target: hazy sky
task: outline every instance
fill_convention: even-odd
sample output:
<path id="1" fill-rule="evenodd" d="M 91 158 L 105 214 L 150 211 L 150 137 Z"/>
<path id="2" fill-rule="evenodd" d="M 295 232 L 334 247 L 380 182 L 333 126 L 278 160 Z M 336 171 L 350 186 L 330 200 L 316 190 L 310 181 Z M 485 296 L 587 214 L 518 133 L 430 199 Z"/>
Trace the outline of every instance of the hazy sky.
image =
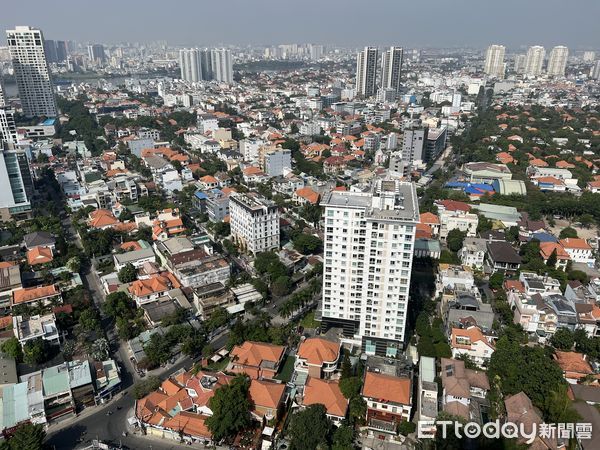
<path id="1" fill-rule="evenodd" d="M 294 0 L 59 0 L 55 1 L 27 0 L 17 1 L 0 0 L 0 28 L 7 29 L 20 24 L 42 28 L 46 38 L 109 43 L 123 41 L 141 42 L 165 40 L 174 45 L 259 44 L 310 42 L 349 46 L 397 44 L 402 46 L 445 47 L 466 45 L 484 47 L 492 43 L 502 43 L 513 48 L 522 45 L 540 44 L 548 46 L 564 44 L 574 48 L 600 48 L 600 0 Z"/>

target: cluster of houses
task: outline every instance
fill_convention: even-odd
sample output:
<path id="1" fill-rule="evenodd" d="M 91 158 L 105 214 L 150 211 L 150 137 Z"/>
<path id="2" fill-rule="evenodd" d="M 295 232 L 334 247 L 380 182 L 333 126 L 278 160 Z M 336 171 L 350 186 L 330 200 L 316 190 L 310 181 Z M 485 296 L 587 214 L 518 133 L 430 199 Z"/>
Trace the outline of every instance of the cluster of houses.
<path id="1" fill-rule="evenodd" d="M 339 386 L 342 354 L 341 344 L 333 338 L 318 337 L 303 338 L 295 354 L 289 353 L 286 347 L 264 343 L 247 341 L 233 348 L 229 354 L 229 363 L 223 372 L 210 372 L 202 370 L 196 373 L 180 371 L 165 381 L 158 390 L 139 400 L 136 405 L 136 417 L 139 423 L 150 434 L 191 442 L 211 442 L 211 434 L 205 424 L 206 418 L 212 415 L 210 401 L 216 390 L 230 382 L 233 376 L 241 374 L 250 379 L 249 395 L 252 406 L 251 414 L 261 432 L 259 439 L 266 441 L 262 448 L 271 448 L 273 431 L 281 426 L 281 421 L 287 413 L 316 404 L 324 405 L 327 417 L 338 427 L 348 415 L 349 401 L 342 393 Z M 410 419 L 413 399 L 412 386 L 412 372 L 410 366 L 400 366 L 397 362 L 370 356 L 364 363 L 366 368 L 360 394 L 367 404 L 365 423 L 372 436 L 381 433 L 391 436 L 397 436 L 399 423 Z M 293 371 L 290 381 L 285 383 L 282 375 L 288 365 Z M 358 358 L 352 357 L 354 364 L 358 364 Z"/>

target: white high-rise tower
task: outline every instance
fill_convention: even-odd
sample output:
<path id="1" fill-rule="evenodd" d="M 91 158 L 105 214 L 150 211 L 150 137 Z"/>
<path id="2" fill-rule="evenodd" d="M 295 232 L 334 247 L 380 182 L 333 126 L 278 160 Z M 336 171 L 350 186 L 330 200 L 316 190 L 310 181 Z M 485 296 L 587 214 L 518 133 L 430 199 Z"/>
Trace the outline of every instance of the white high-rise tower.
<path id="1" fill-rule="evenodd" d="M 357 95 L 366 98 L 373 96 L 376 91 L 376 78 L 377 68 L 378 52 L 377 48 L 371 47 L 365 47 L 364 50 L 357 55 L 356 86 L 356 91 Z"/>
<path id="2" fill-rule="evenodd" d="M 542 73 L 545 56 L 545 51 L 544 47 L 540 46 L 531 46 L 528 50 L 526 56 L 525 70 L 524 73 L 531 76 L 538 76 Z"/>
<path id="3" fill-rule="evenodd" d="M 227 49 L 211 49 L 211 62 L 213 78 L 218 81 L 229 83 L 233 83 L 233 71 L 231 51 Z"/>
<path id="4" fill-rule="evenodd" d="M 181 79 L 190 82 L 197 82 L 203 80 L 200 53 L 199 49 L 181 49 L 179 53 L 179 61 L 180 65 Z"/>
<path id="5" fill-rule="evenodd" d="M 505 51 L 505 47 L 501 45 L 492 45 L 487 48 L 484 66 L 484 74 L 501 79 L 504 78 L 505 69 L 504 64 Z"/>
<path id="6" fill-rule="evenodd" d="M 400 47 L 390 47 L 389 49 L 382 53 L 381 74 L 381 87 L 385 89 L 394 89 L 397 95 L 399 93 L 401 74 L 403 55 L 403 49 Z"/>
<path id="7" fill-rule="evenodd" d="M 548 75 L 558 77 L 564 77 L 565 75 L 566 68 L 569 52 L 568 48 L 565 46 L 555 46 L 551 51 L 549 55 L 548 65 L 547 70 Z"/>
<path id="8" fill-rule="evenodd" d="M 341 327 L 346 335 L 361 343 L 362 350 L 368 354 L 395 356 L 402 347 L 405 335 L 416 226 L 419 221 L 418 201 L 414 184 L 392 180 L 376 180 L 371 192 L 333 191 L 325 195 L 321 203 L 325 208 L 325 252 L 322 305 L 322 320 L 325 327 Z"/>
<path id="9" fill-rule="evenodd" d="M 57 117 L 57 109 L 53 86 L 46 58 L 42 31 L 28 26 L 18 26 L 13 30 L 6 30 L 8 46 L 13 65 L 17 85 L 24 115 L 28 117 L 35 117 L 40 116 Z"/>

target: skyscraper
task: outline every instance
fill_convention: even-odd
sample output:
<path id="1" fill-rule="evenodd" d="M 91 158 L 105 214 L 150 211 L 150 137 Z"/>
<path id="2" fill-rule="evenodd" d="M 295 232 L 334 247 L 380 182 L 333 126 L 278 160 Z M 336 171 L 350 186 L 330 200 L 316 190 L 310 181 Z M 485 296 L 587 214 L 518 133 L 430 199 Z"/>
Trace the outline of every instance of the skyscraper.
<path id="1" fill-rule="evenodd" d="M 64 41 L 57 40 L 56 42 L 55 40 L 56 49 L 57 61 L 58 63 L 62 63 L 66 61 L 69 54 L 66 42 Z"/>
<path id="2" fill-rule="evenodd" d="M 406 326 L 412 262 L 414 254 L 415 231 L 419 218 L 416 190 L 412 183 L 389 180 L 376 180 L 370 192 L 332 191 L 325 195 L 321 203 L 325 208 L 325 253 L 322 306 L 322 322 L 325 327 L 341 327 L 346 335 L 360 342 L 364 353 L 394 356 L 403 346 Z"/>
<path id="3" fill-rule="evenodd" d="M 44 45 L 46 56 L 48 63 L 54 63 L 58 62 L 56 42 L 53 40 L 44 40 Z"/>
<path id="4" fill-rule="evenodd" d="M 202 80 L 213 80 L 212 66 L 211 55 L 211 51 L 207 49 L 199 50 L 200 54 L 200 62 L 202 73 Z"/>
<path id="5" fill-rule="evenodd" d="M 44 116 L 51 117 L 57 116 L 57 109 L 53 86 L 44 49 L 44 40 L 41 30 L 25 26 L 18 26 L 13 30 L 7 30 L 7 40 L 24 115 L 28 117 Z"/>
<path id="6" fill-rule="evenodd" d="M 551 51 L 549 55 L 548 65 L 547 70 L 548 75 L 558 77 L 564 77 L 569 53 L 568 47 L 564 46 L 555 46 Z"/>
<path id="7" fill-rule="evenodd" d="M 233 71 L 231 51 L 227 49 L 211 49 L 211 65 L 213 77 L 217 81 L 229 83 L 233 83 Z"/>
<path id="8" fill-rule="evenodd" d="M 592 78 L 596 80 L 600 80 L 600 60 L 597 60 L 595 64 L 592 71 Z"/>
<path id="9" fill-rule="evenodd" d="M 324 53 L 324 47 L 325 46 L 321 45 L 310 44 L 310 59 L 313 60 L 319 60 L 323 57 Z"/>
<path id="10" fill-rule="evenodd" d="M 403 49 L 400 47 L 391 47 L 382 53 L 381 72 L 381 87 L 385 89 L 394 89 L 397 95 L 399 93 L 403 55 Z"/>
<path id="11" fill-rule="evenodd" d="M 87 46 L 88 53 L 88 57 L 92 62 L 96 64 L 101 64 L 105 62 L 106 57 L 103 44 L 91 44 Z"/>
<path id="12" fill-rule="evenodd" d="M 543 65 L 545 57 L 545 51 L 544 47 L 540 46 L 531 46 L 527 52 L 526 58 L 525 69 L 524 74 L 532 76 L 538 76 L 542 73 Z"/>
<path id="13" fill-rule="evenodd" d="M 357 95 L 366 98 L 373 96 L 376 91 L 376 78 L 378 54 L 377 48 L 373 47 L 365 47 L 364 50 L 357 55 L 356 86 Z"/>
<path id="14" fill-rule="evenodd" d="M 199 49 L 181 49 L 179 54 L 181 78 L 182 79 L 189 82 L 197 82 L 203 80 L 200 53 Z"/>
<path id="15" fill-rule="evenodd" d="M 484 74 L 501 79 L 504 78 L 505 69 L 504 65 L 505 47 L 501 45 L 490 45 L 486 52 L 486 56 L 484 66 Z"/>
<path id="16" fill-rule="evenodd" d="M 517 74 L 521 74 L 524 73 L 526 61 L 526 55 L 524 54 L 519 54 L 515 56 L 514 61 L 514 70 Z"/>
<path id="17" fill-rule="evenodd" d="M 583 62 L 590 63 L 590 62 L 594 62 L 596 55 L 597 54 L 593 51 L 585 51 L 583 54 Z"/>

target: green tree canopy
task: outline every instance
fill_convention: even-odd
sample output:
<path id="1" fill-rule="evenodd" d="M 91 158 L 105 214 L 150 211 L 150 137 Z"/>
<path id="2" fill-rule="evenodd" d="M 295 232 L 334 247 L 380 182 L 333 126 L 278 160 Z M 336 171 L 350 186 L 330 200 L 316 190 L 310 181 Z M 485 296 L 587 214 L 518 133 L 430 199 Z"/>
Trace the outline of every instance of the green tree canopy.
<path id="1" fill-rule="evenodd" d="M 128 263 L 118 271 L 118 278 L 121 283 L 131 283 L 137 279 L 137 269 L 130 263 Z"/>
<path id="2" fill-rule="evenodd" d="M 46 433 L 42 424 L 38 424 L 26 423 L 19 426 L 13 434 L 8 440 L 5 445 L 2 446 L 2 449 L 11 450 L 43 450 L 43 442 L 46 436 Z"/>
<path id="3" fill-rule="evenodd" d="M 446 242 L 449 249 L 454 252 L 458 252 L 462 248 L 464 239 L 467 233 L 461 231 L 458 229 L 453 229 L 449 231 L 447 237 Z"/>
<path id="4" fill-rule="evenodd" d="M 2 352 L 13 358 L 18 362 L 22 361 L 23 357 L 22 347 L 19 341 L 16 337 L 11 337 L 2 343 L 1 348 Z"/>
<path id="5" fill-rule="evenodd" d="M 292 415 L 288 431 L 290 439 L 290 450 L 315 450 L 320 447 L 328 445 L 328 438 L 332 425 L 326 414 L 325 406 L 321 404 L 314 404 L 303 410 L 298 411 Z"/>
<path id="6" fill-rule="evenodd" d="M 293 244 L 295 249 L 299 252 L 303 254 L 314 254 L 320 249 L 322 245 L 322 241 L 316 236 L 309 234 L 303 233 L 296 236 L 293 240 Z"/>
<path id="7" fill-rule="evenodd" d="M 567 328 L 562 327 L 558 328 L 550 340 L 550 344 L 555 348 L 559 350 L 566 351 L 570 351 L 575 343 L 574 334 Z"/>
<path id="8" fill-rule="evenodd" d="M 247 377 L 243 375 L 238 375 L 230 383 L 218 389 L 209 401 L 209 405 L 214 414 L 206 420 L 206 424 L 212 434 L 214 439 L 218 441 L 225 438 L 230 438 L 236 435 L 240 431 L 248 427 L 251 423 L 251 417 L 250 412 L 253 406 L 248 396 L 249 386 L 249 381 Z"/>
<path id="9" fill-rule="evenodd" d="M 570 238 L 577 238 L 578 236 L 577 232 L 574 228 L 570 227 L 566 227 L 561 230 L 559 234 L 559 238 L 561 239 Z"/>

